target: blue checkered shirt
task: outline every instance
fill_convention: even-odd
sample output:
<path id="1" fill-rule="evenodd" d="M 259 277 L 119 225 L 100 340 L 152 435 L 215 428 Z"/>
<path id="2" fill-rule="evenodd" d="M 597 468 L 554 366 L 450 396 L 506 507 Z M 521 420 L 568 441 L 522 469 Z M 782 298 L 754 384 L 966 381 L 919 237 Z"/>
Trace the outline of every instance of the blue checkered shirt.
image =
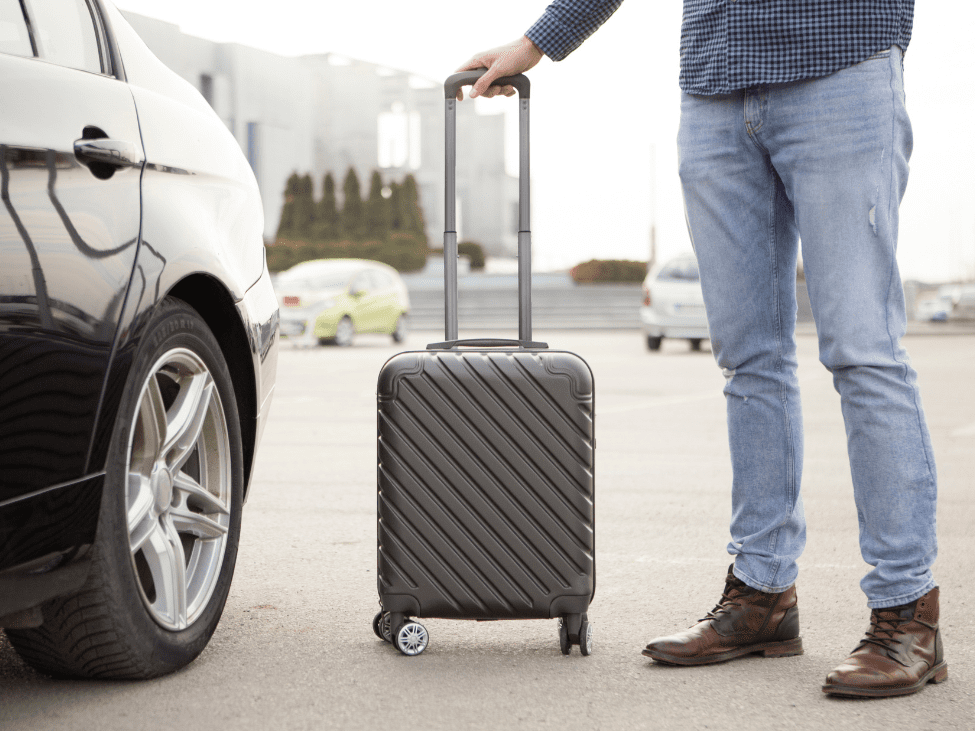
<path id="1" fill-rule="evenodd" d="M 914 0 L 684 0 L 680 53 L 680 87 L 688 93 L 711 95 L 729 92 L 758 84 L 781 83 L 823 76 L 855 64 L 895 44 L 906 50 L 912 34 Z M 547 56 L 557 61 L 564 59 L 617 10 L 623 0 L 555 0 L 526 34 Z"/>

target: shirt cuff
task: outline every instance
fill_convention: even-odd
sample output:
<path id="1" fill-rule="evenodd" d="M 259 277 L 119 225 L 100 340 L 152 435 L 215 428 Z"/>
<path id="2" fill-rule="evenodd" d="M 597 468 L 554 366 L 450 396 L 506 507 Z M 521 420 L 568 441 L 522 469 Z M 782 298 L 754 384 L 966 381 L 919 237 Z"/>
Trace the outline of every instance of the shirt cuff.
<path id="1" fill-rule="evenodd" d="M 544 14 L 529 29 L 525 34 L 543 53 L 554 61 L 561 61 L 576 49 L 606 21 L 621 4 L 623 0 L 555 0 L 547 8 Z"/>

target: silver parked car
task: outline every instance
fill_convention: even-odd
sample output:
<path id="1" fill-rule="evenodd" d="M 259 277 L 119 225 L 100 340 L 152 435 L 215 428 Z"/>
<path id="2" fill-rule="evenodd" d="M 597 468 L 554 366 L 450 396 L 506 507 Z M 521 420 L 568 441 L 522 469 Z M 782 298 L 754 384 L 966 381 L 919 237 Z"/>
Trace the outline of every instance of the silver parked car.
<path id="1" fill-rule="evenodd" d="M 648 350 L 659 351 L 664 338 L 688 339 L 692 350 L 700 350 L 702 341 L 709 338 L 708 327 L 697 261 L 693 254 L 683 254 L 653 268 L 648 274 L 643 283 L 644 298 L 640 313 Z"/>
<path id="2" fill-rule="evenodd" d="M 206 647 L 219 620 L 232 583 L 245 499 L 276 379 L 278 311 L 265 262 L 262 209 L 257 183 L 238 143 L 199 93 L 154 56 L 114 6 L 105 0 L 0 0 L 0 533 L 0 626 L 28 665 L 45 672 L 78 677 L 149 678 L 189 664 Z"/>

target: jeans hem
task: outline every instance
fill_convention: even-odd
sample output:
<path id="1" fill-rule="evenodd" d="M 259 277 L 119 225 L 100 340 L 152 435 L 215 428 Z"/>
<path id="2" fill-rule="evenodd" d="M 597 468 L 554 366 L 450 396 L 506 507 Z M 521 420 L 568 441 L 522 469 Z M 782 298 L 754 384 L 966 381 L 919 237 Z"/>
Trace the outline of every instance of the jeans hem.
<path id="1" fill-rule="evenodd" d="M 923 589 L 912 593 L 888 599 L 868 600 L 867 604 L 869 609 L 881 609 L 899 606 L 912 603 L 938 586 L 933 579 Z"/>
<path id="2" fill-rule="evenodd" d="M 752 588 L 765 593 L 779 594 L 785 591 L 794 585 L 794 582 L 780 587 L 769 587 L 764 585 L 760 582 L 745 574 L 738 569 L 737 564 L 733 569 L 733 574 L 747 585 Z"/>

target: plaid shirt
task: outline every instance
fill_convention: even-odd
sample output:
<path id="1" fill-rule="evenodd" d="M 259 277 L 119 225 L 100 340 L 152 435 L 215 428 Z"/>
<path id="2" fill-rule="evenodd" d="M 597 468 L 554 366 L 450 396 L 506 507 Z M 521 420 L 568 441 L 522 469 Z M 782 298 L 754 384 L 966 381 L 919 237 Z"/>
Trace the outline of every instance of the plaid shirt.
<path id="1" fill-rule="evenodd" d="M 856 64 L 895 44 L 906 50 L 911 38 L 914 0 L 684 0 L 680 53 L 680 86 L 685 92 L 697 94 L 721 94 L 759 84 L 788 82 L 823 76 Z M 546 55 L 556 61 L 564 59 L 613 14 L 623 0 L 555 0 L 526 34 Z"/>

